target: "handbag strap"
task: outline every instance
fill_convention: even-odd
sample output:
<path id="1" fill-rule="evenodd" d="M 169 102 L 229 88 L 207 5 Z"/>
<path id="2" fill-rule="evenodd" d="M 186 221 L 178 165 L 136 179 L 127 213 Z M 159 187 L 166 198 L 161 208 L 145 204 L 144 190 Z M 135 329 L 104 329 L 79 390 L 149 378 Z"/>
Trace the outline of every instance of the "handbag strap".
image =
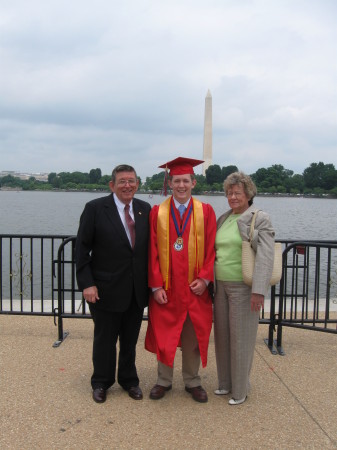
<path id="1" fill-rule="evenodd" d="M 255 226 L 255 222 L 257 214 L 260 210 L 256 210 L 253 215 L 250 227 L 249 242 L 251 242 L 253 238 L 253 234 Z"/>

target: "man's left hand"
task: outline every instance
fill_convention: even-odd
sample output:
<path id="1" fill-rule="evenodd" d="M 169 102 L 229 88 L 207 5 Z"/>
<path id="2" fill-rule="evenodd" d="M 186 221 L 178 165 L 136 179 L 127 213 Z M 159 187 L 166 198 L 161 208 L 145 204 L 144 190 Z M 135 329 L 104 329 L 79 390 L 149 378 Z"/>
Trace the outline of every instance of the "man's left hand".
<path id="1" fill-rule="evenodd" d="M 203 294 L 207 286 L 204 280 L 197 278 L 190 284 L 190 288 L 192 292 L 196 295 L 200 295 L 199 296 Z"/>

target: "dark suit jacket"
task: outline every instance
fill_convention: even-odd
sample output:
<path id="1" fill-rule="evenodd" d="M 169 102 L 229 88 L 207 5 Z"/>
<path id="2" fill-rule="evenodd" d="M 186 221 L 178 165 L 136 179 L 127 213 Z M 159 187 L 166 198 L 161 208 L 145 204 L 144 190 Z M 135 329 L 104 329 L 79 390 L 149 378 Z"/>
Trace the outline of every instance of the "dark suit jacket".
<path id="1" fill-rule="evenodd" d="M 94 307 L 115 312 L 122 312 L 128 310 L 134 290 L 137 303 L 143 309 L 148 303 L 147 261 L 149 223 L 148 218 L 151 207 L 147 202 L 133 198 L 133 209 L 135 220 L 136 239 L 134 249 L 130 245 L 125 229 L 122 223 L 112 193 L 108 196 L 96 199 L 87 203 L 81 216 L 76 243 L 76 271 L 78 286 L 80 290 L 97 285 L 99 298 Z"/>

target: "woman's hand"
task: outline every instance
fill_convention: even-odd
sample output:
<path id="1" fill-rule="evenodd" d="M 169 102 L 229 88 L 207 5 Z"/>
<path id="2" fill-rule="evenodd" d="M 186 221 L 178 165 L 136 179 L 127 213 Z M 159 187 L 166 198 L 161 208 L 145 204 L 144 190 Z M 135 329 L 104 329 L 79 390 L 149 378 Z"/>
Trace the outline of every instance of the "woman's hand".
<path id="1" fill-rule="evenodd" d="M 260 311 L 261 307 L 262 309 L 264 305 L 264 296 L 260 294 L 252 293 L 251 296 L 251 311 Z"/>

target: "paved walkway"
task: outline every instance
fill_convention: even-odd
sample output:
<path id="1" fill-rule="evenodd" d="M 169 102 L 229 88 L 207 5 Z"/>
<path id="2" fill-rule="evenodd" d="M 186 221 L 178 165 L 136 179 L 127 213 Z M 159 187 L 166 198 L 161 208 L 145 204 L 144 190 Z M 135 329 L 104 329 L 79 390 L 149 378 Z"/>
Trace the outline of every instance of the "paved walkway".
<path id="1" fill-rule="evenodd" d="M 209 395 L 209 403 L 199 405 L 185 392 L 181 377 L 181 354 L 177 351 L 174 387 L 162 400 L 153 401 L 148 398 L 149 392 L 156 379 L 156 363 L 154 355 L 144 351 L 145 322 L 142 327 L 137 356 L 137 365 L 144 396 L 144 401 L 134 401 L 117 385 L 110 389 L 106 403 L 99 405 L 92 401 L 90 384 L 91 366 L 92 320 L 67 319 L 63 328 L 71 333 L 58 349 L 51 346 L 57 338 L 57 331 L 52 318 L 1 315 L 0 320 L 0 385 L 1 391 L 0 414 L 0 449 L 199 449 L 286 449 L 295 448 L 318 449 L 337 449 L 337 335 L 285 328 L 283 342 L 286 356 L 273 356 L 262 341 L 267 335 L 267 327 L 260 324 L 251 381 L 253 390 L 244 405 L 228 406 L 227 397 L 219 397 L 211 394 L 217 386 L 213 336 L 210 345 L 208 368 L 201 370 L 202 382 Z"/>

